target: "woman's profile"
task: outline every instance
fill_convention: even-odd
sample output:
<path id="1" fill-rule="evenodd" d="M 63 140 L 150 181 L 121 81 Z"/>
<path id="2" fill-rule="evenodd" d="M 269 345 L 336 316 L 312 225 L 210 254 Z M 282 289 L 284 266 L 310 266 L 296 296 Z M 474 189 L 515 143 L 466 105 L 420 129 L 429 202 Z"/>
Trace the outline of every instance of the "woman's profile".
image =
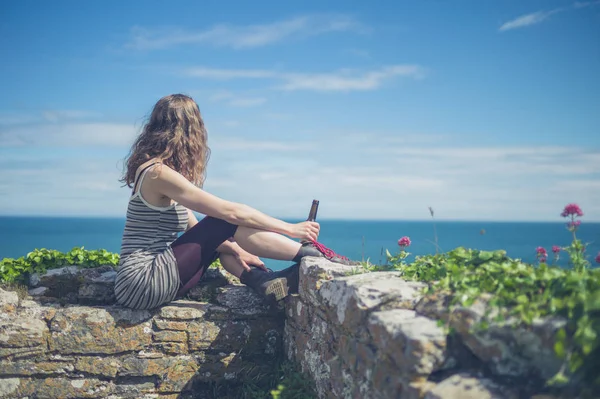
<path id="1" fill-rule="evenodd" d="M 163 97 L 155 105 L 148 120 L 129 151 L 121 181 L 133 189 L 128 203 L 115 288 L 116 301 L 126 307 L 137 309 L 152 309 L 169 302 L 184 294 L 198 283 L 211 263 L 219 258 L 223 267 L 251 288 L 272 300 L 279 300 L 298 290 L 299 260 L 305 256 L 318 256 L 342 263 L 348 263 L 346 258 L 339 256 L 316 242 L 320 231 L 319 224 L 312 221 L 289 223 L 266 215 L 246 205 L 225 200 L 202 190 L 206 167 L 210 154 L 205 126 L 197 103 L 187 95 L 176 94 Z M 292 261 L 294 265 L 277 272 L 268 271 L 259 257 Z M 207 215 L 198 222 L 193 211 Z M 302 244 L 291 238 L 302 240 Z"/>

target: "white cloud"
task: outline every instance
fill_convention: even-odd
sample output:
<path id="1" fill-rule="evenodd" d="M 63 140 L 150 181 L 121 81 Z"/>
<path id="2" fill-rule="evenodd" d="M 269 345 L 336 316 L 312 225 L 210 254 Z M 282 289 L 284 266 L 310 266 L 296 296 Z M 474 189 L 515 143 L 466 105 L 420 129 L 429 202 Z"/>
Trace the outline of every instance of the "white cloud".
<path id="1" fill-rule="evenodd" d="M 305 143 L 286 142 L 261 140 L 252 140 L 241 138 L 232 137 L 223 139 L 218 136 L 215 138 L 208 139 L 211 149 L 218 149 L 226 151 L 267 151 L 271 152 L 276 151 L 276 152 L 283 151 L 296 151 L 309 148 Z"/>
<path id="2" fill-rule="evenodd" d="M 5 125 L 18 125 L 22 124 L 33 123 L 39 121 L 39 116 L 31 114 L 26 113 L 10 112 L 0 112 L 0 126 Z"/>
<path id="3" fill-rule="evenodd" d="M 215 188 L 215 194 L 256 206 L 270 214 L 291 217 L 303 217 L 311 198 L 321 199 L 323 218 L 400 219 L 424 219 L 429 217 L 427 206 L 433 206 L 439 219 L 491 220 L 561 220 L 557 215 L 566 203 L 575 201 L 580 203 L 586 213 L 586 221 L 600 221 L 599 184 L 589 184 L 595 181 L 592 174 L 600 170 L 600 152 L 574 147 L 560 149 L 555 147 L 498 148 L 492 147 L 468 148 L 456 147 L 440 148 L 414 147 L 406 149 L 399 147 L 388 153 L 372 146 L 343 147 L 344 157 L 335 157 L 322 142 L 317 144 L 322 150 L 291 152 L 283 158 L 272 156 L 255 161 L 251 153 L 227 157 L 219 151 L 214 151 L 213 170 L 219 169 L 218 179 L 229 179 L 237 183 L 231 186 Z"/>
<path id="4" fill-rule="evenodd" d="M 19 125 L 36 123 L 51 122 L 55 123 L 60 122 L 64 122 L 82 119 L 92 118 L 101 116 L 99 113 L 80 110 L 44 110 L 40 112 L 31 112 L 27 113 L 10 111 L 0 112 L 0 126 L 5 125 Z"/>
<path id="5" fill-rule="evenodd" d="M 383 67 L 379 69 L 363 72 L 348 70 L 342 70 L 331 73 L 289 73 L 267 70 L 251 70 L 221 69 L 201 67 L 184 69 L 181 74 L 191 77 L 197 77 L 216 80 L 249 79 L 269 79 L 278 80 L 282 82 L 276 89 L 288 91 L 302 90 L 319 91 L 358 91 L 378 89 L 385 81 L 398 76 L 416 79 L 424 77 L 425 73 L 424 68 L 417 65 L 395 65 Z"/>
<path id="6" fill-rule="evenodd" d="M 578 202 L 585 211 L 585 221 L 600 221 L 600 187 L 598 176 L 600 169 L 600 149 L 569 147 L 489 147 L 463 147 L 449 140 L 433 146 L 424 135 L 359 134 L 351 131 L 347 136 L 304 139 L 254 139 L 210 133 L 208 142 L 213 150 L 208 168 L 207 191 L 224 198 L 249 204 L 268 214 L 289 218 L 304 218 L 311 199 L 321 199 L 320 215 L 325 218 L 394 219 L 424 219 L 429 217 L 427 206 L 433 206 L 439 219 L 491 220 L 561 220 L 557 215 L 567 202 Z M 0 208 L 7 214 L 24 214 L 123 215 L 129 191 L 120 187 L 121 160 L 135 134 L 132 126 L 114 124 L 64 125 L 49 124 L 46 128 L 34 127 L 29 134 L 15 135 L 29 144 L 1 154 L 0 168 L 7 173 L 0 174 Z M 6 137 L 0 135 L 0 148 L 6 148 Z M 92 158 L 84 154 L 92 149 L 98 152 Z M 44 150 L 55 142 L 60 149 Z M 413 140 L 403 142 L 403 136 Z M 34 186 L 36 196 L 30 195 Z M 103 146 L 111 151 L 100 151 Z"/>
<path id="7" fill-rule="evenodd" d="M 62 159 L 54 162 L 47 162 L 41 168 L 39 161 L 32 160 L 28 166 L 23 165 L 20 169 L 11 169 L 9 173 L 0 173 L 0 187 L 5 186 L 11 187 L 9 192 L 0 199 L 0 204 L 3 214 L 42 215 L 112 216 L 124 214 L 129 194 L 129 188 L 122 188 L 118 181 L 121 171 L 116 165 L 116 161 L 112 159 L 96 160 L 84 159 Z"/>
<path id="8" fill-rule="evenodd" d="M 91 118 L 100 116 L 100 114 L 94 112 L 77 110 L 47 110 L 42 112 L 42 115 L 45 120 L 51 122 L 58 122 L 67 120 L 82 119 Z"/>
<path id="9" fill-rule="evenodd" d="M 131 38 L 125 47 L 139 50 L 153 50 L 167 48 L 179 45 L 205 44 L 217 47 L 228 47 L 236 49 L 254 48 L 268 45 L 290 39 L 321 35 L 329 32 L 364 31 L 363 27 L 352 17 L 343 15 L 314 15 L 310 16 L 301 16 L 271 23 L 237 26 L 223 24 L 214 26 L 205 30 L 186 30 L 178 28 L 147 29 L 140 27 L 133 27 L 131 33 Z"/>
<path id="10" fill-rule="evenodd" d="M 600 4 L 600 0 L 595 0 L 597 1 L 593 1 L 581 2 L 577 1 L 574 3 L 574 7 L 577 8 L 583 8 Z"/>
<path id="11" fill-rule="evenodd" d="M 514 29 L 521 28 L 541 23 L 542 22 L 552 15 L 565 10 L 562 8 L 558 8 L 553 10 L 547 11 L 540 11 L 520 16 L 503 24 L 499 29 L 499 31 L 506 31 Z"/>
<path id="12" fill-rule="evenodd" d="M 290 91 L 295 90 L 330 91 L 372 90 L 380 87 L 383 81 L 397 76 L 401 76 L 415 78 L 419 78 L 423 76 L 423 70 L 419 66 L 413 65 L 397 65 L 395 66 L 385 67 L 378 70 L 368 72 L 361 74 L 355 74 L 348 72 L 344 72 L 325 74 L 288 74 L 284 76 L 285 82 L 281 87 L 281 89 Z"/>
<path id="13" fill-rule="evenodd" d="M 276 72 L 267 70 L 260 70 L 228 69 L 221 69 L 201 67 L 195 67 L 193 68 L 188 68 L 182 71 L 182 74 L 186 76 L 210 79 L 215 80 L 250 79 L 263 78 L 270 78 L 279 76 Z"/>
<path id="14" fill-rule="evenodd" d="M 234 94 L 228 91 L 219 91 L 211 96 L 209 99 L 210 101 L 219 102 L 223 102 L 228 105 L 235 107 L 254 107 L 259 106 L 265 103 L 267 99 L 263 97 L 247 97 Z"/>
<path id="15" fill-rule="evenodd" d="M 236 107 L 254 107 L 259 106 L 263 104 L 267 101 L 266 98 L 262 97 L 240 97 L 238 98 L 234 98 L 229 101 L 228 102 L 229 105 Z"/>
<path id="16" fill-rule="evenodd" d="M 97 146 L 110 147 L 128 146 L 132 144 L 137 132 L 133 124 L 97 123 L 55 123 L 20 126 L 11 126 L 0 129 L 0 147 L 21 147 L 25 146 L 60 147 L 93 147 Z"/>
<path id="17" fill-rule="evenodd" d="M 500 32 L 521 28 L 538 24 L 545 21 L 554 14 L 561 13 L 573 9 L 580 9 L 600 4 L 600 0 L 596 1 L 576 2 L 570 7 L 561 7 L 546 11 L 539 11 L 523 15 L 520 16 L 502 24 L 499 29 Z"/>

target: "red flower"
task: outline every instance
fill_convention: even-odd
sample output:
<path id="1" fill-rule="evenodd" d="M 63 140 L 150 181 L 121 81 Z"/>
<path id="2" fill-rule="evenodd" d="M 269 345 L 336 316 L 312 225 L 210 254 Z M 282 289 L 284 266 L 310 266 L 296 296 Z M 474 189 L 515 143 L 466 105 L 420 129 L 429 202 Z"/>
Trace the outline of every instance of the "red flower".
<path id="1" fill-rule="evenodd" d="M 398 245 L 401 247 L 407 247 L 411 245 L 411 241 L 409 237 L 405 236 L 398 240 Z"/>
<path id="2" fill-rule="evenodd" d="M 600 252 L 599 252 L 595 259 L 596 263 L 599 263 L 600 265 Z"/>
<path id="3" fill-rule="evenodd" d="M 555 245 L 553 246 L 552 247 L 552 251 L 554 254 L 558 254 L 561 250 L 561 248 L 559 246 Z"/>
<path id="4" fill-rule="evenodd" d="M 547 257 L 547 253 L 546 249 L 540 246 L 536 248 L 537 257 L 541 257 L 543 258 Z"/>
<path id="5" fill-rule="evenodd" d="M 546 263 L 547 259 L 546 257 L 542 257 L 541 259 L 540 257 L 540 263 Z"/>
<path id="6" fill-rule="evenodd" d="M 576 204 L 575 203 L 571 203 L 571 204 L 566 205 L 562 213 L 561 214 L 562 217 L 575 216 L 579 216 L 579 217 L 583 216 L 583 213 L 580 207 Z"/>

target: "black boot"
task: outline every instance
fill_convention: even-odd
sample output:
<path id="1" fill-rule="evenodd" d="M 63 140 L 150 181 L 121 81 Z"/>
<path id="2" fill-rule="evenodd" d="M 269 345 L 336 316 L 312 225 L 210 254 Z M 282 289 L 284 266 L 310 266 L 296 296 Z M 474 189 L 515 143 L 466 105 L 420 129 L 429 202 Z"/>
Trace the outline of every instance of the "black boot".
<path id="1" fill-rule="evenodd" d="M 270 275 L 276 278 L 282 278 L 286 279 L 286 283 L 290 294 L 294 294 L 298 293 L 299 277 L 299 267 L 300 267 L 299 263 L 295 263 L 295 264 L 285 269 L 275 272 L 271 272 Z"/>
<path id="2" fill-rule="evenodd" d="M 293 293 L 298 291 L 298 275 L 299 265 L 296 264 L 288 268 L 277 272 L 267 272 L 258 268 L 253 268 L 249 271 L 244 271 L 240 277 L 240 282 L 250 287 L 256 292 L 270 300 L 279 301 L 288 296 L 289 292 Z"/>
<path id="3" fill-rule="evenodd" d="M 298 253 L 294 259 L 295 262 L 299 262 L 301 258 L 306 256 L 321 257 L 325 258 L 332 262 L 341 264 L 349 266 L 355 266 L 360 265 L 360 262 L 353 261 L 343 256 L 336 253 L 332 250 L 326 247 L 322 244 L 317 242 L 304 242 L 301 247 Z"/>

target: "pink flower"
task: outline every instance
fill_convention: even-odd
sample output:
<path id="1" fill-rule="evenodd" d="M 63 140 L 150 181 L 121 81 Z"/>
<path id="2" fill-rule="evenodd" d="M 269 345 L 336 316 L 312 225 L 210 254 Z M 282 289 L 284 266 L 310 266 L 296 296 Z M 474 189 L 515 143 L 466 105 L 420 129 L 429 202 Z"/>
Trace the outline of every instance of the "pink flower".
<path id="1" fill-rule="evenodd" d="M 562 217 L 575 216 L 579 216 L 579 217 L 583 216 L 583 213 L 580 207 L 576 204 L 575 203 L 571 203 L 571 204 L 566 205 L 562 213 L 561 214 Z"/>
<path id="2" fill-rule="evenodd" d="M 407 247 L 411 245 L 411 241 L 409 237 L 405 236 L 398 240 L 398 245 L 401 247 Z"/>
<path id="3" fill-rule="evenodd" d="M 561 250 L 561 248 L 559 246 L 555 245 L 552 246 L 552 251 L 554 254 L 558 254 Z"/>
<path id="4" fill-rule="evenodd" d="M 577 228 L 581 225 L 581 221 L 580 220 L 577 220 L 567 223 L 567 227 L 571 229 L 573 228 Z"/>
<path id="5" fill-rule="evenodd" d="M 542 257 L 541 259 L 540 257 L 540 263 L 546 263 L 547 259 L 546 257 Z"/>
<path id="6" fill-rule="evenodd" d="M 599 263 L 600 265 L 600 252 L 599 252 L 596 257 L 595 259 L 596 263 Z"/>
<path id="7" fill-rule="evenodd" d="M 541 247 L 537 247 L 536 249 L 537 257 L 541 257 L 543 258 L 547 257 L 547 252 L 545 248 Z"/>

